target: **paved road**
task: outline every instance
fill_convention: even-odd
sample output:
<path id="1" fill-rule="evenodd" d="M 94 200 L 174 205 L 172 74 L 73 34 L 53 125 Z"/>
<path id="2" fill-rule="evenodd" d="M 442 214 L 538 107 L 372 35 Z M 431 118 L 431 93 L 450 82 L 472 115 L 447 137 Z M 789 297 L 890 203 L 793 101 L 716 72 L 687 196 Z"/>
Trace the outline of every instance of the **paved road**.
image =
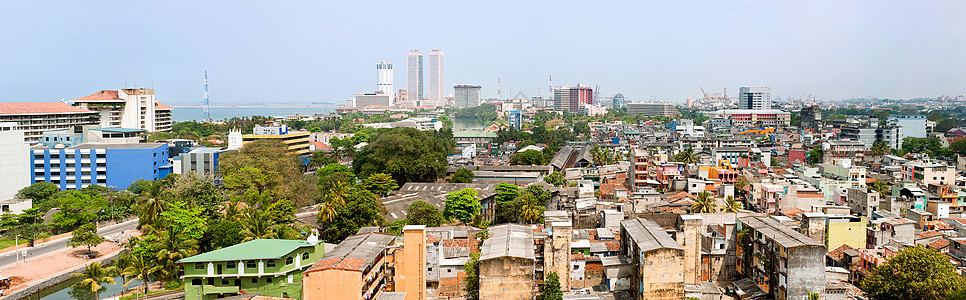
<path id="1" fill-rule="evenodd" d="M 35 247 L 24 248 L 20 248 L 20 251 L 9 252 L 0 254 L 0 270 L 16 263 L 14 254 L 18 254 L 26 250 L 27 256 L 27 261 L 39 257 L 67 249 L 69 248 L 65 245 L 70 237 L 63 238 L 43 243 L 35 244 Z M 105 227 L 99 228 L 98 233 L 102 236 L 109 236 L 118 234 L 122 231 L 130 231 L 136 229 L 138 222 L 138 218 L 126 222 Z M 23 262 L 23 257 L 20 257 L 20 262 Z"/>

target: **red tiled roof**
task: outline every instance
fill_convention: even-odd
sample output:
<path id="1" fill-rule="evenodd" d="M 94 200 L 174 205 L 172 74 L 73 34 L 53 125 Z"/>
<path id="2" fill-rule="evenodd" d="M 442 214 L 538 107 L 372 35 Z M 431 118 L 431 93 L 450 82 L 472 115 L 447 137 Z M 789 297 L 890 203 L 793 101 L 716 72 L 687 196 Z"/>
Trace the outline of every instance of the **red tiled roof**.
<path id="1" fill-rule="evenodd" d="M 165 105 L 157 101 L 155 101 L 155 109 L 160 110 L 169 110 L 173 109 L 171 106 Z"/>
<path id="2" fill-rule="evenodd" d="M 788 216 L 789 217 L 794 218 L 799 215 L 805 212 L 801 209 L 797 208 L 792 208 L 794 209 L 790 209 L 782 211 L 781 210 L 782 215 Z"/>
<path id="3" fill-rule="evenodd" d="M 602 264 L 594 263 L 587 263 L 585 266 L 585 271 L 604 271 L 604 268 Z"/>
<path id="4" fill-rule="evenodd" d="M 440 239 L 432 235 L 427 235 L 426 238 L 426 242 L 432 244 L 430 243 L 434 243 L 440 241 Z"/>
<path id="5" fill-rule="evenodd" d="M 939 236 L 940 236 L 943 234 L 936 231 L 926 231 L 921 233 L 916 237 L 919 239 L 924 239 Z"/>
<path id="6" fill-rule="evenodd" d="M 333 267 L 335 268 L 351 270 L 357 270 L 364 265 L 365 265 L 366 261 L 365 259 L 356 258 L 352 258 L 346 257 L 341 260 L 338 264 Z"/>
<path id="7" fill-rule="evenodd" d="M 339 258 L 335 258 L 331 259 L 321 260 L 315 263 L 312 267 L 305 271 L 308 272 L 317 271 L 322 270 L 329 269 L 335 266 L 340 260 Z"/>
<path id="8" fill-rule="evenodd" d="M 118 90 L 101 90 L 90 95 L 79 98 L 74 99 L 73 101 L 81 101 L 85 102 L 98 101 L 124 101 L 124 99 L 120 98 Z"/>
<path id="9" fill-rule="evenodd" d="M 620 249 L 620 242 L 618 241 L 603 241 L 607 247 L 607 250 L 610 251 L 619 251 Z"/>
<path id="10" fill-rule="evenodd" d="M 948 239 L 939 239 L 929 244 L 928 246 L 935 249 L 942 249 L 948 247 L 950 242 Z"/>
<path id="11" fill-rule="evenodd" d="M 934 229 L 938 231 L 939 230 L 951 230 L 954 228 L 948 224 L 947 223 L 942 221 L 939 221 L 934 223 L 935 224 Z"/>
<path id="12" fill-rule="evenodd" d="M 441 246 L 445 248 L 468 248 L 473 247 L 476 243 L 476 239 L 442 239 Z"/>
<path id="13" fill-rule="evenodd" d="M 584 260 L 585 258 L 584 254 L 580 253 L 572 253 L 570 259 L 573 260 Z"/>
<path id="14" fill-rule="evenodd" d="M 63 102 L 9 102 L 5 103 L 0 103 L 0 115 L 11 115 L 34 114 L 47 114 L 70 113 L 92 113 L 93 111 L 81 108 L 75 107 Z"/>
<path id="15" fill-rule="evenodd" d="M 829 257 L 836 261 L 841 261 L 844 257 L 844 251 L 849 250 L 854 250 L 854 248 L 846 244 L 842 244 L 842 245 L 828 252 L 827 255 Z"/>
<path id="16" fill-rule="evenodd" d="M 688 198 L 692 199 L 696 199 L 696 196 L 689 194 L 691 193 L 683 192 L 683 191 L 673 195 L 666 199 L 666 201 L 671 202 L 675 200 L 687 197 Z"/>

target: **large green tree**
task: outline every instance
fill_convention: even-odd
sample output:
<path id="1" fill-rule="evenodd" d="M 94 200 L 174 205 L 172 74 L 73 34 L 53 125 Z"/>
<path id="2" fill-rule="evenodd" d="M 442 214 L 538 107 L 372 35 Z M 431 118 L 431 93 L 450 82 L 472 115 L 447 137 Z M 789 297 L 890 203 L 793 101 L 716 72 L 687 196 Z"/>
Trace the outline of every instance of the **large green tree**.
<path id="1" fill-rule="evenodd" d="M 361 177 L 367 177 L 372 174 L 388 172 L 400 184 L 411 181 L 432 182 L 444 174 L 447 163 L 445 150 L 441 144 L 421 131 L 413 128 L 392 128 L 379 133 L 357 154 L 353 164 L 354 172 Z"/>
<path id="2" fill-rule="evenodd" d="M 58 193 L 53 199 L 57 204 L 61 211 L 53 215 L 53 225 L 62 229 L 72 229 L 80 225 L 95 221 L 97 218 L 97 213 L 108 205 L 106 201 L 102 196 L 94 196 L 78 191 L 66 191 L 68 192 Z"/>
<path id="3" fill-rule="evenodd" d="M 438 208 L 424 201 L 417 201 L 409 205 L 407 212 L 407 224 L 414 225 L 425 225 L 431 227 L 438 227 L 444 220 L 443 216 Z"/>
<path id="4" fill-rule="evenodd" d="M 860 284 L 862 289 L 870 299 L 876 300 L 881 299 L 909 300 L 916 299 L 932 300 L 947 299 L 954 293 L 961 295 L 966 281 L 956 272 L 956 267 L 952 265 L 946 255 L 922 245 L 918 245 L 899 252 L 884 264 L 873 269 L 870 275 L 863 279 Z"/>
<path id="5" fill-rule="evenodd" d="M 385 220 L 381 213 L 383 208 L 376 195 L 362 188 L 358 187 L 351 189 L 344 200 L 344 205 L 336 206 L 334 215 L 331 219 L 323 220 L 320 214 L 320 239 L 333 243 L 341 242 L 344 238 L 356 233 L 361 228 L 367 226 L 382 226 Z"/>
<path id="6" fill-rule="evenodd" d="M 561 290 L 561 286 L 557 272 L 549 272 L 546 277 L 546 279 L 540 286 L 540 293 L 541 291 L 540 300 L 563 300 L 563 291 Z"/>
<path id="7" fill-rule="evenodd" d="M 78 273 L 72 273 L 71 276 L 82 280 L 74 284 L 77 286 L 81 286 L 85 288 L 89 288 L 91 292 L 94 300 L 99 299 L 99 292 L 102 290 L 101 285 L 105 283 L 115 283 L 114 278 L 110 276 L 113 271 L 113 267 L 102 267 L 99 262 L 93 262 L 88 264 L 82 272 Z"/>
<path id="8" fill-rule="evenodd" d="M 691 213 L 716 213 L 716 208 L 715 199 L 713 195 L 706 191 L 701 191 L 698 195 L 694 203 L 691 208 Z"/>
<path id="9" fill-rule="evenodd" d="M 91 248 L 98 245 L 104 241 L 104 238 L 97 234 L 97 226 L 93 223 L 87 223 L 72 232 L 72 237 L 67 241 L 67 246 L 70 247 L 86 246 L 88 255 L 91 253 Z"/>
<path id="10" fill-rule="evenodd" d="M 165 211 L 161 213 L 161 222 L 169 227 L 168 228 L 177 232 L 184 238 L 198 240 L 202 238 L 207 228 L 207 219 L 204 215 L 204 209 L 198 206 L 192 206 L 185 201 L 176 201 L 170 203 Z"/>
<path id="11" fill-rule="evenodd" d="M 257 140 L 247 144 L 238 151 L 228 153 L 220 160 L 219 173 L 222 177 L 223 186 L 232 191 L 246 191 L 250 189 L 254 189 L 273 198 L 287 198 L 299 205 L 308 205 L 315 202 L 318 193 L 315 189 L 316 183 L 311 180 L 306 180 L 298 160 L 295 155 L 288 152 L 286 145 L 278 141 L 266 140 Z"/>
<path id="12" fill-rule="evenodd" d="M 444 217 L 448 219 L 456 219 L 469 224 L 472 220 L 474 215 L 479 214 L 481 207 L 478 197 L 478 192 L 474 189 L 470 188 L 466 188 L 461 190 L 448 193 L 446 196 L 445 206 L 443 212 Z"/>
<path id="13" fill-rule="evenodd" d="M 361 183 L 363 188 L 364 188 L 375 194 L 383 196 L 387 195 L 390 191 L 400 188 L 396 182 L 391 175 L 384 173 L 376 173 L 369 176 Z"/>
<path id="14" fill-rule="evenodd" d="M 497 193 L 494 197 L 496 201 L 496 215 L 497 223 L 515 222 L 519 216 L 519 206 L 517 201 L 516 201 L 519 196 L 519 186 L 504 182 L 498 184 L 495 189 Z"/>
<path id="15" fill-rule="evenodd" d="M 558 171 L 555 171 L 544 177 L 545 182 L 559 187 L 565 185 L 566 181 L 562 173 Z"/>
<path id="16" fill-rule="evenodd" d="M 61 190 L 59 188 L 56 184 L 44 181 L 33 184 L 22 189 L 17 193 L 16 197 L 19 199 L 31 199 L 33 207 L 40 208 L 45 211 L 55 205 L 50 199 Z"/>
<path id="17" fill-rule="evenodd" d="M 518 153 L 513 154 L 510 161 L 511 165 L 540 165 L 544 164 L 545 159 L 543 153 L 540 151 L 531 149 Z"/>
<path id="18" fill-rule="evenodd" d="M 461 168 L 456 170 L 454 174 L 450 180 L 451 183 L 472 183 L 473 179 L 474 179 L 475 175 L 471 170 L 465 168 Z"/>

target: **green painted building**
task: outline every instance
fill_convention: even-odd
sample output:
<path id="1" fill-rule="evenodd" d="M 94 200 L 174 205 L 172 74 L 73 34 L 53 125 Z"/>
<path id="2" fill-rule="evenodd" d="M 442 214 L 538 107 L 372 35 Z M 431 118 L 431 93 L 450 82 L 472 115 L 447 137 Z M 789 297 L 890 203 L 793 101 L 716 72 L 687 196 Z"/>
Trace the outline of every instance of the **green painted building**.
<path id="1" fill-rule="evenodd" d="M 295 298 L 300 300 L 302 288 L 302 273 L 324 256 L 324 243 L 319 243 L 314 235 L 307 240 L 258 239 L 186 258 L 178 261 L 184 266 L 185 300 L 202 300 L 213 299 L 236 295 L 258 293 L 262 296 Z"/>

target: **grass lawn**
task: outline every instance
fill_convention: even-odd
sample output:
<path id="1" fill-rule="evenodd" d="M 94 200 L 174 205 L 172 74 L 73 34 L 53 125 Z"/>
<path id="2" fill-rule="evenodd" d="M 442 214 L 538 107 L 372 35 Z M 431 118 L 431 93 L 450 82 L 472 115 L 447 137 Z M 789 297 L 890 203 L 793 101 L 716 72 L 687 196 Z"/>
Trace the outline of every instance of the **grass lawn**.
<path id="1" fill-rule="evenodd" d="M 4 237 L 0 239 L 0 249 L 3 249 L 14 246 L 16 242 L 21 242 L 20 243 L 21 247 L 28 246 L 29 241 L 21 237 L 18 241 L 13 237 Z M 41 235 L 36 239 L 39 240 L 50 236 L 52 235 L 46 233 Z"/>
<path id="2" fill-rule="evenodd" d="M 138 292 L 133 294 L 122 297 L 119 299 L 122 300 L 134 299 L 137 297 L 145 297 L 145 294 L 141 292 Z M 152 290 L 147 293 L 148 296 L 162 293 L 169 292 L 169 290 Z"/>

